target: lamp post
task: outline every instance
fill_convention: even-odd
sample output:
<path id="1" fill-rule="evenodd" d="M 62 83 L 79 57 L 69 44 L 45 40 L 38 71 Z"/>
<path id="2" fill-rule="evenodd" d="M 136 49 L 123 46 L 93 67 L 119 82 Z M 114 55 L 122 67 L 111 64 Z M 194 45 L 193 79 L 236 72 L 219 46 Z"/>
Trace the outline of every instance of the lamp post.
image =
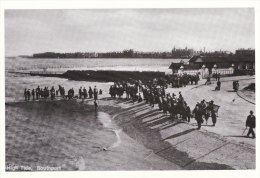
<path id="1" fill-rule="evenodd" d="M 202 68 L 203 70 L 202 74 L 202 78 L 204 78 L 205 70 L 206 66 L 203 64 Z"/>
<path id="2" fill-rule="evenodd" d="M 232 73 L 233 74 L 234 74 L 235 66 L 234 64 L 231 65 Z"/>
<path id="3" fill-rule="evenodd" d="M 213 67 L 215 72 L 217 75 L 217 65 L 215 63 Z"/>
<path id="4" fill-rule="evenodd" d="M 184 68 L 183 64 L 180 68 L 181 73 L 183 73 Z"/>

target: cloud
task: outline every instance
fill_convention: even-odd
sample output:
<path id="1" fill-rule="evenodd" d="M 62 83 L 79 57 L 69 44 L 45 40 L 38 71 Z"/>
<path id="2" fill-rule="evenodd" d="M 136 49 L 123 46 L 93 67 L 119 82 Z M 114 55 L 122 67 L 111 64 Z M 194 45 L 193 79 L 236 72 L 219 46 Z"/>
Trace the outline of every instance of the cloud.
<path id="1" fill-rule="evenodd" d="M 215 8 L 209 9 L 103 9 L 69 10 L 5 10 L 5 33 L 6 55 L 12 55 L 29 54 L 47 51 L 67 52 L 82 51 L 119 51 L 128 48 L 147 51 L 162 51 L 171 50 L 173 46 L 182 47 L 188 46 L 198 50 L 204 48 L 211 50 L 225 49 L 233 51 L 238 48 L 242 47 L 254 48 L 254 9 L 250 8 L 223 9 Z"/>

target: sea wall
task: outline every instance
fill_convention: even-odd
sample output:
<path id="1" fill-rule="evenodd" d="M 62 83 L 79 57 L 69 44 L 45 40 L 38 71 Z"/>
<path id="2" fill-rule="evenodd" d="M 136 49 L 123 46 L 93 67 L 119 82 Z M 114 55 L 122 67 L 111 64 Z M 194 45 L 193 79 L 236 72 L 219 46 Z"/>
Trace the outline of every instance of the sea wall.
<path id="1" fill-rule="evenodd" d="M 145 81 L 152 80 L 155 78 L 163 77 L 165 76 L 165 72 L 148 71 L 123 71 L 103 70 L 96 71 L 92 70 L 68 70 L 67 72 L 63 73 L 58 72 L 40 71 L 27 72 L 15 71 L 9 71 L 9 73 L 20 74 L 35 76 L 49 77 L 53 77 L 66 78 L 71 80 L 80 81 L 88 81 L 105 82 L 109 82 L 130 81 L 134 81 L 138 80 Z"/>
<path id="2" fill-rule="evenodd" d="M 109 82 L 120 81 L 139 80 L 146 81 L 151 80 L 154 78 L 160 77 L 164 77 L 166 73 L 162 72 L 144 71 L 108 71 L 110 70 L 98 71 L 89 70 L 83 71 L 74 70 L 70 70 L 61 75 L 65 78 L 67 78 L 72 80 L 83 81 L 92 81 Z"/>

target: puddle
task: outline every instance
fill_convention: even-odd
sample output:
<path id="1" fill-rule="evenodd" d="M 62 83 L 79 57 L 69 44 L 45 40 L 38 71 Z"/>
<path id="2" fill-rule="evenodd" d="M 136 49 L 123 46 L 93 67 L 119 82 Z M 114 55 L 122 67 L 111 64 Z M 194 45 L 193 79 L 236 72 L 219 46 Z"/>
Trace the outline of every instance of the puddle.
<path id="1" fill-rule="evenodd" d="M 106 149 L 109 149 L 118 147 L 121 143 L 121 139 L 119 134 L 122 130 L 123 129 L 118 129 L 115 124 L 113 124 L 111 116 L 109 114 L 102 112 L 98 112 L 97 114 L 97 118 L 99 122 L 103 125 L 103 127 L 114 132 L 116 136 L 117 139 L 118 140 Z"/>

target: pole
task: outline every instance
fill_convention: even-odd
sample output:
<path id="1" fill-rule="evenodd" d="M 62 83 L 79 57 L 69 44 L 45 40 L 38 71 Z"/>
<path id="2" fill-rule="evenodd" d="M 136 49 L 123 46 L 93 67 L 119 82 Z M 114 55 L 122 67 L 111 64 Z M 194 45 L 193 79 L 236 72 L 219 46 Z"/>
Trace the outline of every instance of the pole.
<path id="1" fill-rule="evenodd" d="M 247 127 L 246 127 L 243 132 L 242 135 L 242 137 L 244 133 L 247 129 Z"/>

